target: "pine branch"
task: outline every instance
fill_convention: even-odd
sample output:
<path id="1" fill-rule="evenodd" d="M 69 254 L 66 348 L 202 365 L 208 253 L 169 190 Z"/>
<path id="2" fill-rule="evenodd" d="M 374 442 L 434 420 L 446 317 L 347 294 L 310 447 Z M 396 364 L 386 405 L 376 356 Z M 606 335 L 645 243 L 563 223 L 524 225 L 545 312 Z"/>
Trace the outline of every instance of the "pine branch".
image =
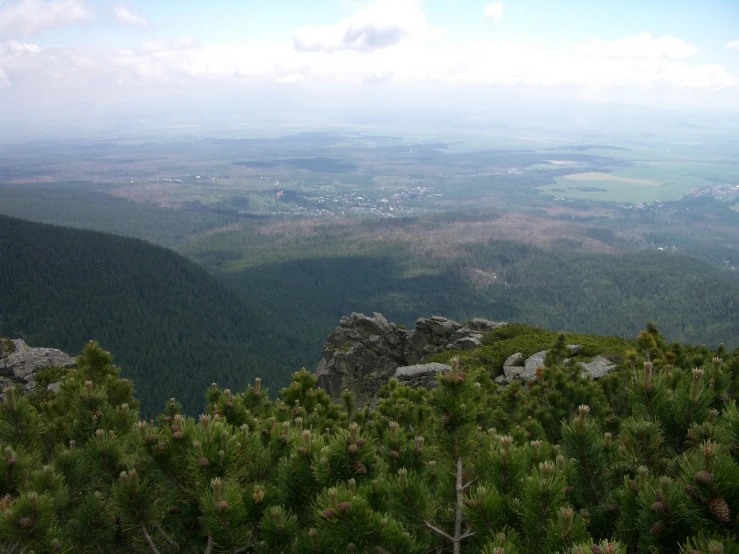
<path id="1" fill-rule="evenodd" d="M 428 522 L 424 522 L 425 527 L 430 530 L 434 532 L 443 538 L 453 543 L 455 542 L 454 538 L 445 532 L 439 529 Z"/>
<path id="2" fill-rule="evenodd" d="M 140 526 L 143 533 L 148 543 L 153 554 L 160 554 L 155 545 L 148 532 L 147 532 L 145 524 L 141 522 Z"/>
<path id="3" fill-rule="evenodd" d="M 453 548 L 454 554 L 461 554 L 461 534 L 463 515 L 463 496 L 464 492 L 463 485 L 463 464 L 462 459 L 460 456 L 457 460 L 456 481 L 456 505 L 455 530 Z"/>
<path id="4" fill-rule="evenodd" d="M 465 484 L 462 488 L 463 491 L 465 491 L 469 489 L 477 480 L 478 479 L 473 479 L 473 480 Z"/>
<path id="5" fill-rule="evenodd" d="M 173 546 L 177 546 L 176 542 L 170 537 L 169 537 L 161 527 L 159 524 L 155 526 L 159 532 L 167 542 Z"/>
<path id="6" fill-rule="evenodd" d="M 474 536 L 476 532 L 468 531 L 462 534 L 463 512 L 464 505 L 463 500 L 464 491 L 470 487 L 474 482 L 474 480 L 464 485 L 462 480 L 463 474 L 463 463 L 461 458 L 457 458 L 456 485 L 456 503 L 455 532 L 454 537 L 450 535 L 434 526 L 428 522 L 424 522 L 425 527 L 453 544 L 453 554 L 461 554 L 461 542 L 465 539 Z"/>

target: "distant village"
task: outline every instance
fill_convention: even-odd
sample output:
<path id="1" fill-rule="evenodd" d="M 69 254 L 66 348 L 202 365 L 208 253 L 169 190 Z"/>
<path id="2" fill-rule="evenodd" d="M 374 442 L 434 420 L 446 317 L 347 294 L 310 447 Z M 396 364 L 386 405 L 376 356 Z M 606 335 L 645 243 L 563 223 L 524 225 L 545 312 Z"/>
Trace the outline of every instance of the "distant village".
<path id="1" fill-rule="evenodd" d="M 441 190 L 435 188 L 418 186 L 395 191 L 388 195 L 379 195 L 375 198 L 370 191 L 361 192 L 357 191 L 324 195 L 309 196 L 291 194 L 288 199 L 285 191 L 281 190 L 276 192 L 275 196 L 277 200 L 288 203 L 291 207 L 284 210 L 274 210 L 273 215 L 288 213 L 296 215 L 325 216 L 332 216 L 352 214 L 359 215 L 368 215 L 386 217 L 394 217 L 416 213 L 422 206 L 418 204 L 427 200 L 442 198 Z"/>

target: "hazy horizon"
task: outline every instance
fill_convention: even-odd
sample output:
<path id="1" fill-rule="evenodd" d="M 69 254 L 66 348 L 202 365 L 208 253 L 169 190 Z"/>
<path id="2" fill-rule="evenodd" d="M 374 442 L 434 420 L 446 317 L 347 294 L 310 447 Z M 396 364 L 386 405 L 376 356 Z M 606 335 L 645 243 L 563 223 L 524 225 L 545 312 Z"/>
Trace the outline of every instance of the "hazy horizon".
<path id="1" fill-rule="evenodd" d="M 295 130 L 349 124 L 386 113 L 476 113 L 492 122 L 494 113 L 503 124 L 511 111 L 545 113 L 554 105 L 587 114 L 580 119 L 646 108 L 675 118 L 739 112 L 739 4 L 730 0 L 711 0 L 703 3 L 626 1 L 593 4 L 579 0 L 554 3 L 543 0 L 474 1 L 466 0 L 396 0 L 299 2 L 294 0 L 266 2 L 211 2 L 205 9 L 197 2 L 78 0 L 0 0 L 0 122 L 7 135 L 18 132 L 28 137 L 54 130 L 69 132 L 148 123 L 154 129 L 172 120 L 190 126 L 218 120 L 247 126 Z"/>

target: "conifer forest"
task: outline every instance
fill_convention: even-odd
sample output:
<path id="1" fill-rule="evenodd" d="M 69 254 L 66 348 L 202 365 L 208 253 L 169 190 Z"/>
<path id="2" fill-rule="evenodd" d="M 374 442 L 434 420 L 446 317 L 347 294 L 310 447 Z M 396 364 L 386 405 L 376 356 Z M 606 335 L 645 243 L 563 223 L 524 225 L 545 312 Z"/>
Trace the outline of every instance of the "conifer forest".
<path id="1" fill-rule="evenodd" d="M 450 359 L 451 371 L 439 375 L 435 389 L 411 389 L 392 379 L 379 391 L 375 407 L 358 409 L 350 392 L 334 404 L 309 372 L 302 369 L 274 400 L 258 378 L 241 392 L 211 386 L 205 392 L 205 411 L 196 418 L 186 416 L 176 398 L 167 402 L 155 418 L 141 421 L 133 382 L 121 378 L 110 354 L 92 340 L 77 358 L 77 368 L 54 374 L 60 389 L 25 395 L 6 387 L 0 409 L 0 546 L 3 552 L 232 553 L 478 553 L 482 554 L 595 553 L 739 553 L 739 413 L 735 402 L 739 378 L 739 357 L 724 350 L 667 343 L 654 325 L 649 325 L 625 350 L 618 370 L 595 382 L 573 364 L 567 361 L 564 337 L 558 338 L 535 382 L 500 388 L 470 360 Z M 504 335 L 494 332 L 485 341 L 494 346 Z"/>

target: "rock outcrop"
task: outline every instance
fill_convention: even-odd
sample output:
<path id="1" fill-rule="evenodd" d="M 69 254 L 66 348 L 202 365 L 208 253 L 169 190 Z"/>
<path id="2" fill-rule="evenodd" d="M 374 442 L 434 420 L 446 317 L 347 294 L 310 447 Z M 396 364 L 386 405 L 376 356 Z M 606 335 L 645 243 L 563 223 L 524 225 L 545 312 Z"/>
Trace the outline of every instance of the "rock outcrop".
<path id="1" fill-rule="evenodd" d="M 21 339 L 0 339 L 0 389 L 10 385 L 14 385 L 27 392 L 33 391 L 36 387 L 35 375 L 40 371 L 52 368 L 76 368 L 76 360 L 59 349 L 30 347 Z M 49 390 L 54 390 L 56 383 L 48 384 Z"/>
<path id="2" fill-rule="evenodd" d="M 332 397 L 337 398 L 343 390 L 347 389 L 353 392 L 358 406 L 368 405 L 379 388 L 398 372 L 398 368 L 404 368 L 397 376 L 401 381 L 412 386 L 428 386 L 435 382 L 436 373 L 443 370 L 444 364 L 433 365 L 419 364 L 426 357 L 449 349 L 469 350 L 482 346 L 481 339 L 485 333 L 507 324 L 478 318 L 464 324 L 438 316 L 417 319 L 415 330 L 409 331 L 387 321 L 385 317 L 375 312 L 372 317 L 354 312 L 351 316 L 342 318 L 336 330 L 332 332 L 322 350 L 322 358 L 317 368 L 318 385 L 325 389 Z"/>
<path id="3" fill-rule="evenodd" d="M 430 363 L 426 364 L 421 364 L 399 367 L 396 371 L 393 377 L 403 384 L 413 388 L 423 387 L 430 390 L 436 387 L 437 383 L 436 377 L 438 373 L 445 373 L 451 370 L 451 366 L 446 364 L 438 363 Z"/>
<path id="4" fill-rule="evenodd" d="M 537 370 L 545 367 L 544 361 L 549 351 L 544 350 L 535 353 L 525 359 L 521 352 L 508 356 L 503 366 L 503 375 L 498 376 L 494 381 L 500 385 L 506 385 L 515 380 L 529 382 L 537 379 Z M 605 376 L 618 366 L 599 354 L 589 362 L 578 362 L 583 370 L 583 376 L 588 375 L 596 380 Z M 582 345 L 569 345 L 567 350 L 573 355 L 582 350 Z M 565 358 L 562 363 L 567 363 L 571 358 Z"/>
<path id="5" fill-rule="evenodd" d="M 318 385 L 323 388 L 334 398 L 338 398 L 343 391 L 348 389 L 354 394 L 357 406 L 361 407 L 372 404 L 378 389 L 392 377 L 404 385 L 431 389 L 437 385 L 436 376 L 451 369 L 449 365 L 438 363 L 421 363 L 429 356 L 448 350 L 466 351 L 481 347 L 484 334 L 507 324 L 503 322 L 494 322 L 483 319 L 475 319 L 464 324 L 438 316 L 417 319 L 414 330 L 409 330 L 390 322 L 379 313 L 369 316 L 353 312 L 351 316 L 342 318 L 338 327 L 329 337 L 322 350 L 322 358 L 317 367 Z M 503 364 L 503 373 L 494 379 L 498 385 L 505 386 L 514 381 L 530 382 L 536 380 L 538 371 L 544 368 L 548 350 L 542 350 L 527 357 L 519 352 L 508 357 Z M 570 358 L 566 358 L 563 363 L 569 362 L 571 358 L 578 362 L 584 375 L 599 380 L 617 366 L 604 356 L 595 356 L 590 362 L 578 361 L 576 356 L 584 347 L 572 344 L 567 346 Z"/>
<path id="6" fill-rule="evenodd" d="M 603 356 L 599 355 L 592 358 L 591 363 L 580 362 L 580 366 L 584 369 L 583 374 L 589 374 L 594 379 L 598 379 L 607 375 L 616 368 L 616 365 Z"/>

